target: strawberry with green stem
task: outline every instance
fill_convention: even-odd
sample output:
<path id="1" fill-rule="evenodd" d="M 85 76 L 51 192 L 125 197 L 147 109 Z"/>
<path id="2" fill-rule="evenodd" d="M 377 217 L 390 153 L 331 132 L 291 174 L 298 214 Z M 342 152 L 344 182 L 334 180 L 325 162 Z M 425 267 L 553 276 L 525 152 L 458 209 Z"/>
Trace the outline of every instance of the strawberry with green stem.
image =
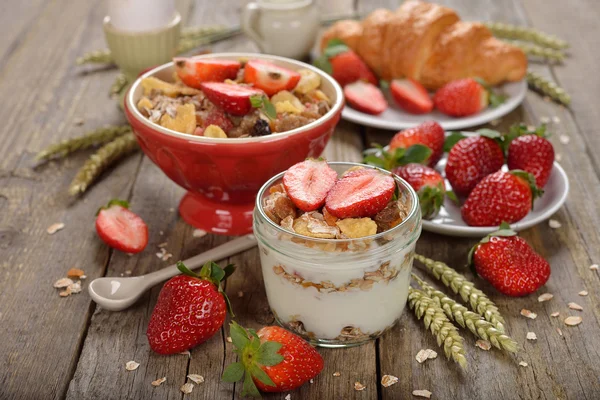
<path id="1" fill-rule="evenodd" d="M 331 39 L 328 43 L 321 56 L 315 60 L 314 65 L 330 75 L 343 87 L 357 81 L 362 81 L 377 86 L 378 82 L 374 74 L 362 59 L 353 51 L 340 39 Z"/>
<path id="2" fill-rule="evenodd" d="M 550 141 L 546 139 L 546 130 L 544 125 L 534 129 L 530 129 L 524 124 L 511 126 L 509 133 L 505 137 L 507 144 L 507 164 L 510 169 L 517 169 L 526 171 L 532 174 L 535 178 L 537 187 L 544 187 L 549 179 L 553 167 L 555 155 L 554 149 Z"/>
<path id="3" fill-rule="evenodd" d="M 455 117 L 463 117 L 475 114 L 483 110 L 489 105 L 495 107 L 504 102 L 505 96 L 497 94 L 483 80 L 470 78 L 466 78 L 449 82 L 436 91 L 434 98 L 435 107 L 442 113 Z"/>
<path id="4" fill-rule="evenodd" d="M 392 172 L 408 182 L 417 193 L 419 197 L 419 201 L 423 218 L 430 219 L 437 215 L 443 203 L 446 192 L 443 177 L 435 170 L 427 166 L 415 163 L 411 163 L 404 166 L 393 169 Z"/>

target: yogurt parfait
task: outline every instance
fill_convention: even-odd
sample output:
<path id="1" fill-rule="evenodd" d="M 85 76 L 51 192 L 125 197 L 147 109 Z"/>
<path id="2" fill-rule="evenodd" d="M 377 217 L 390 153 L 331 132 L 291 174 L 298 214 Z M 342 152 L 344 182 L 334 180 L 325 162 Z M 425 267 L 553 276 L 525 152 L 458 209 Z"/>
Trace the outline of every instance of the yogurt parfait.
<path id="1" fill-rule="evenodd" d="M 386 171 L 366 165 L 309 159 L 270 179 L 260 190 L 254 214 L 254 232 L 258 240 L 264 281 L 270 308 L 280 324 L 315 344 L 326 347 L 343 347 L 361 344 L 377 337 L 395 324 L 404 309 L 407 297 L 415 245 L 421 231 L 421 214 L 416 193 L 405 181 Z"/>

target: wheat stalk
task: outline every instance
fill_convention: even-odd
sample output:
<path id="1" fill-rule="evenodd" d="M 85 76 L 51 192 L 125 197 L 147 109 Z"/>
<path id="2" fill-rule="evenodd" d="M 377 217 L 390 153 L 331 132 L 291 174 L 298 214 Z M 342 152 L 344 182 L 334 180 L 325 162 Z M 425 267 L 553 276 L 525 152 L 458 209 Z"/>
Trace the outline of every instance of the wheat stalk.
<path id="1" fill-rule="evenodd" d="M 528 70 L 526 77 L 527 82 L 530 87 L 557 102 L 567 106 L 571 103 L 571 99 L 570 95 L 565 92 L 565 90 L 560 87 L 553 82 L 534 72 Z"/>
<path id="2" fill-rule="evenodd" d="M 505 39 L 520 40 L 534 43 L 537 45 L 557 50 L 561 50 L 570 46 L 566 41 L 540 31 L 530 28 L 517 26 L 495 22 L 486 22 L 485 25 L 490 29 L 494 36 Z"/>

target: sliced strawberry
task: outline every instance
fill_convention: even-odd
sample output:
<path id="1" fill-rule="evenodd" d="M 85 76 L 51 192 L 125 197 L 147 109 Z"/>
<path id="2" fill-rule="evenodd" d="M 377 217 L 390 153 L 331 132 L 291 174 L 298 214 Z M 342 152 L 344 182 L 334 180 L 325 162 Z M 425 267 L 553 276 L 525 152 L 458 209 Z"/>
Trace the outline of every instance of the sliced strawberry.
<path id="1" fill-rule="evenodd" d="M 365 81 L 374 85 L 378 84 L 377 78 L 362 59 L 352 50 L 348 50 L 334 56 L 329 59 L 332 69 L 332 77 L 343 87 L 351 83 L 358 81 Z"/>
<path id="2" fill-rule="evenodd" d="M 264 93 L 260 90 L 240 85 L 216 82 L 205 82 L 200 84 L 200 88 L 211 102 L 225 111 L 231 114 L 240 116 L 248 114 L 252 109 L 250 97 L 254 95 L 260 95 Z"/>
<path id="3" fill-rule="evenodd" d="M 433 102 L 425 88 L 417 81 L 413 79 L 408 78 L 406 79 L 396 79 L 391 82 L 390 89 L 392 96 L 399 107 L 412 114 L 422 114 L 431 112 L 433 108 Z"/>
<path id="4" fill-rule="evenodd" d="M 144 221 L 137 215 L 128 209 L 128 202 L 119 200 L 111 200 L 106 207 L 101 208 L 98 212 L 95 225 L 98 236 L 109 246 L 118 250 L 128 253 L 139 253 L 145 248 L 148 242 L 148 228 Z"/>
<path id="5" fill-rule="evenodd" d="M 252 84 L 257 88 L 263 90 L 269 97 L 283 90 L 292 90 L 297 84 L 301 78 L 300 74 L 292 70 L 278 66 L 269 62 L 261 60 L 252 60 L 247 62 L 244 68 L 244 82 Z"/>
<path id="6" fill-rule="evenodd" d="M 241 67 L 240 62 L 232 60 L 197 58 L 193 57 L 189 58 L 177 57 L 172 60 L 174 60 L 175 69 L 177 74 L 184 84 L 193 88 L 200 89 L 201 82 L 208 82 L 213 81 L 222 82 L 226 79 L 234 79 Z"/>
<path id="7" fill-rule="evenodd" d="M 356 218 L 373 216 L 386 207 L 393 195 L 395 190 L 395 181 L 391 176 L 370 168 L 364 168 L 352 171 L 343 176 L 333 187 L 330 191 L 326 199 L 326 207 L 328 212 L 338 218 Z"/>
<path id="8" fill-rule="evenodd" d="M 380 89 L 375 85 L 361 81 L 356 81 L 356 82 L 349 84 L 344 87 L 344 94 L 346 99 L 351 106 L 359 111 L 374 115 L 380 114 L 387 109 L 388 105 Z"/>
<path id="9" fill-rule="evenodd" d="M 470 78 L 450 82 L 442 87 L 435 93 L 434 100 L 435 105 L 438 110 L 443 113 L 451 116 L 460 117 L 476 114 L 488 106 L 489 94 L 485 87 L 475 80 Z"/>
<path id="10" fill-rule="evenodd" d="M 323 206 L 328 193 L 334 185 L 337 179 L 337 174 L 334 170 L 330 168 L 326 161 L 308 159 L 304 161 L 296 164 L 287 170 L 283 178 L 283 183 L 289 198 L 291 199 L 295 206 L 306 212 L 316 210 Z"/>
<path id="11" fill-rule="evenodd" d="M 234 127 L 233 123 L 225 114 L 223 110 L 216 108 L 211 112 L 207 116 L 202 122 L 202 128 L 204 129 L 210 125 L 215 125 L 220 127 L 224 132 L 228 132 L 230 130 Z"/>

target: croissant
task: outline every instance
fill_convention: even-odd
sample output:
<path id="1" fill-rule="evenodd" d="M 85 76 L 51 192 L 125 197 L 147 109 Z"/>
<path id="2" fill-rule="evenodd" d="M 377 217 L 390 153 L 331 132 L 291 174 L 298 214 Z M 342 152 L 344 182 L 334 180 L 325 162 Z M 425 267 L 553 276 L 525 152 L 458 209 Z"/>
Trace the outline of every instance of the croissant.
<path id="1" fill-rule="evenodd" d="M 527 58 L 521 49 L 494 38 L 488 28 L 477 22 L 462 22 L 454 10 L 440 5 L 414 0 L 408 0 L 395 11 L 380 9 L 375 10 L 362 21 L 343 20 L 332 25 L 324 34 L 321 41 L 321 49 L 325 48 L 330 39 L 337 38 L 342 40 L 363 59 L 368 66 L 381 78 L 386 80 L 408 77 L 421 82 L 426 88 L 434 90 L 453 80 L 470 77 L 480 77 L 492 86 L 507 81 L 519 81 L 525 76 L 527 68 Z"/>

